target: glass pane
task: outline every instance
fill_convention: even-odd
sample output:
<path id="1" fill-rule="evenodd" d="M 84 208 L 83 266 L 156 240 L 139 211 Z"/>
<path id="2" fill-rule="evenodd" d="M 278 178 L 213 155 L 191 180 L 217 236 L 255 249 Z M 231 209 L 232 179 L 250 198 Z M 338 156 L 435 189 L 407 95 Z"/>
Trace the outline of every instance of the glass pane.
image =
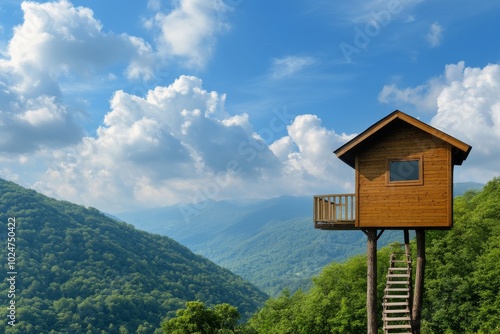
<path id="1" fill-rule="evenodd" d="M 394 161 L 390 162 L 390 181 L 418 181 L 420 173 L 419 172 L 419 160 L 407 160 L 403 161 Z"/>

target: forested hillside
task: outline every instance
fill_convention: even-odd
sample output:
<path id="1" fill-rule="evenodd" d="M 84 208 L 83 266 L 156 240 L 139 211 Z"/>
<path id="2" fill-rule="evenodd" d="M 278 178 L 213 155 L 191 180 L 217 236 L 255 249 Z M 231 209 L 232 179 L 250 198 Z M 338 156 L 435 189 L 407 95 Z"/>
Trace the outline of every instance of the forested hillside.
<path id="1" fill-rule="evenodd" d="M 209 202 L 203 205 L 167 207 L 136 212 L 117 214 L 119 218 L 133 224 L 138 228 L 168 236 L 188 247 L 196 253 L 201 255 L 243 277 L 270 295 L 277 295 L 284 287 L 294 291 L 299 288 L 307 289 L 310 285 L 312 276 L 317 275 L 325 265 L 333 261 L 341 262 L 352 256 L 366 252 L 366 236 L 360 231 L 323 231 L 314 229 L 312 221 L 312 198 L 284 196 L 250 203 L 235 203 L 227 201 Z M 402 234 L 392 231 L 387 231 L 378 242 L 382 246 L 397 239 L 402 240 Z"/>
<path id="2" fill-rule="evenodd" d="M 500 332 L 500 179 L 494 179 L 485 186 L 483 192 L 472 191 L 454 199 L 454 227 L 448 231 L 430 231 L 426 232 L 427 258 L 422 326 L 422 334 L 473 333 L 493 334 Z M 285 333 L 319 334 L 328 333 L 366 333 L 366 257 L 361 255 L 351 258 L 343 264 L 332 263 L 325 267 L 320 275 L 314 279 L 313 287 L 307 292 L 299 291 L 293 294 L 285 292 L 278 297 L 269 299 L 261 311 L 250 320 L 249 325 L 255 332 L 272 334 Z M 381 304 L 391 247 L 389 246 L 378 251 L 378 299 Z M 379 313 L 379 328 L 383 327 Z"/>
<path id="3" fill-rule="evenodd" d="M 1 333 L 107 333 L 148 333 L 159 332 L 161 320 L 166 316 L 171 316 L 189 300 L 199 300 L 209 305 L 228 303 L 238 307 L 240 313 L 247 317 L 266 300 L 266 295 L 234 274 L 195 254 L 171 239 L 137 230 L 132 226 L 109 218 L 97 210 L 55 200 L 0 179 L 0 239 L 2 243 L 0 254 L 4 264 L 3 276 L 0 281 Z M 15 264 L 8 270 L 15 271 L 14 296 L 7 293 L 13 287 L 7 276 L 7 260 Z M 8 304 L 15 300 L 15 327 L 8 325 Z M 15 218 L 15 229 L 8 225 L 9 218 Z M 15 259 L 7 257 L 8 252 L 15 253 Z M 14 238 L 9 246 L 6 240 L 8 236 Z"/>

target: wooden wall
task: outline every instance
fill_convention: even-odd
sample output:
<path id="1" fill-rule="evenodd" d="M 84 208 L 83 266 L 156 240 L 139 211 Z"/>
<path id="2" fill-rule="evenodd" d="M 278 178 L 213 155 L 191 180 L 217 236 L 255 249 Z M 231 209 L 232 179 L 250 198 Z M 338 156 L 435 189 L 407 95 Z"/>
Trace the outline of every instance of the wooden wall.
<path id="1" fill-rule="evenodd" d="M 356 156 L 356 202 L 357 208 L 356 227 L 363 228 L 373 227 L 386 228 L 415 228 L 419 227 L 432 228 L 452 228 L 452 201 L 453 167 L 451 159 L 451 148 L 449 144 L 409 125 L 402 122 L 396 124 L 390 129 L 380 134 L 365 148 Z M 423 185 L 387 185 L 386 181 L 387 159 L 406 159 L 412 157 L 422 157 L 423 179 Z"/>

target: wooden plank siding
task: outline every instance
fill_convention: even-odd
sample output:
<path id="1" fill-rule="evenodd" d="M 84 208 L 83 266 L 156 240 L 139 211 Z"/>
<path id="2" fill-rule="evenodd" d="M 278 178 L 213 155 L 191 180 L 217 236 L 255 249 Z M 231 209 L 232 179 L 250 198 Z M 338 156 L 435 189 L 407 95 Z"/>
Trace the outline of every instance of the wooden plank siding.
<path id="1" fill-rule="evenodd" d="M 356 228 L 368 228 L 372 227 L 385 228 L 424 227 L 429 228 L 452 228 L 452 178 L 453 168 L 451 152 L 452 146 L 448 143 L 411 125 L 401 122 L 358 152 L 355 160 L 356 178 L 356 206 L 357 212 L 355 224 Z M 388 160 L 414 159 L 421 159 L 423 183 L 417 185 L 401 182 L 388 184 L 387 179 Z"/>

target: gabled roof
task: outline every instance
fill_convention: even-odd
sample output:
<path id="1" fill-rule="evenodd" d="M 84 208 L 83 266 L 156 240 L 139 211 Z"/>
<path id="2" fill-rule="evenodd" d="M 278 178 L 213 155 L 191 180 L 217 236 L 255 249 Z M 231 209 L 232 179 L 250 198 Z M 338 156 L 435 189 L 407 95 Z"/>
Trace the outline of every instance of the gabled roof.
<path id="1" fill-rule="evenodd" d="M 337 155 L 337 157 L 353 168 L 355 168 L 355 157 L 359 151 L 363 149 L 364 145 L 374 139 L 392 124 L 402 121 L 415 127 L 431 135 L 444 141 L 452 146 L 452 160 L 454 165 L 461 165 L 462 163 L 467 157 L 472 147 L 465 143 L 435 128 L 412 117 L 398 110 L 396 110 L 390 114 L 371 126 L 354 138 L 333 152 Z"/>

